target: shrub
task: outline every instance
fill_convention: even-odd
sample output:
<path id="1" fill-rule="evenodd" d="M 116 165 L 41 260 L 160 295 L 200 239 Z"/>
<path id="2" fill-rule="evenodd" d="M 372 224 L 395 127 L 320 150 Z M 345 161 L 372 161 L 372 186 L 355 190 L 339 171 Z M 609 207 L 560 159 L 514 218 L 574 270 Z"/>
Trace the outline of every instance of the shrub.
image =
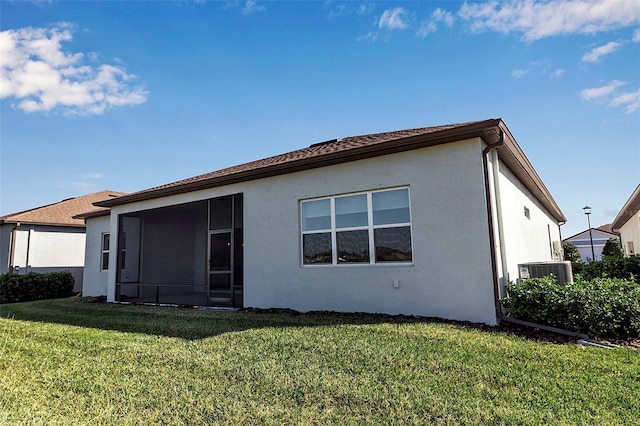
<path id="1" fill-rule="evenodd" d="M 616 278 L 597 278 L 589 281 L 579 278 L 573 283 L 559 285 L 553 276 L 542 278 L 534 278 L 525 280 L 518 284 L 512 283 L 507 284 L 508 297 L 502 300 L 503 305 L 509 310 L 509 315 L 515 318 L 587 334 L 593 337 L 608 337 L 620 339 L 640 337 L 640 284 L 633 281 Z"/>
<path id="2" fill-rule="evenodd" d="M 582 263 L 582 259 L 576 246 L 572 241 L 567 241 L 563 243 L 564 260 L 570 261 L 573 263 L 578 262 Z"/>
<path id="3" fill-rule="evenodd" d="M 603 249 L 601 254 L 603 259 L 610 257 L 622 258 L 624 256 L 621 245 L 620 240 L 617 238 L 611 237 L 606 243 Z"/>
<path id="4" fill-rule="evenodd" d="M 15 303 L 35 300 L 67 297 L 71 294 L 75 281 L 70 272 L 55 272 L 46 274 L 34 273 L 29 273 L 24 275 L 10 274 L 0 275 L 0 304 L 7 303 Z"/>
<path id="5" fill-rule="evenodd" d="M 594 261 L 584 265 L 579 271 L 574 271 L 574 276 L 581 275 L 584 280 L 592 280 L 598 278 L 617 278 L 634 280 L 640 284 L 640 256 L 633 256 L 631 257 L 606 257 L 599 261 Z"/>

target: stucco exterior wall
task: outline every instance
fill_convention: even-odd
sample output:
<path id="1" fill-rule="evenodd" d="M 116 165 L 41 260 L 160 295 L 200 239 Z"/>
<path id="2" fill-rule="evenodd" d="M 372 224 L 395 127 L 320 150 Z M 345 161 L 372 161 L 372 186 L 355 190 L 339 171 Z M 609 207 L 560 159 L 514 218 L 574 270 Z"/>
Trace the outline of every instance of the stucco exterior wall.
<path id="1" fill-rule="evenodd" d="M 637 211 L 619 230 L 625 256 L 633 255 L 637 255 L 640 254 L 640 211 Z M 630 253 L 629 242 L 632 242 L 634 250 L 634 253 Z"/>
<path id="2" fill-rule="evenodd" d="M 502 238 L 504 242 L 504 254 L 498 247 L 500 271 L 502 271 L 502 259 L 506 259 L 506 277 L 501 273 L 501 280 L 504 285 L 508 281 L 516 281 L 519 277 L 518 264 L 545 261 L 561 261 L 561 252 L 554 250 L 561 247 L 561 237 L 559 224 L 544 207 L 501 161 L 498 165 L 498 188 L 493 191 L 499 191 L 500 205 L 502 224 Z M 489 175 L 493 178 L 494 168 L 492 167 Z M 489 162 L 491 166 L 496 161 L 493 157 Z M 500 232 L 497 228 L 497 211 L 496 214 L 496 232 Z M 529 216 L 525 215 L 526 208 Z"/>
<path id="3" fill-rule="evenodd" d="M 74 291 L 79 291 L 82 287 L 85 244 L 85 230 L 81 228 L 62 227 L 39 225 L 22 225 L 15 230 L 15 241 L 13 245 L 13 258 L 14 272 L 25 274 L 30 272 L 43 273 L 67 271 L 71 273 L 75 280 Z M 2 264 L 0 273 L 6 273 L 10 271 L 12 236 L 15 224 L 5 224 L 0 231 L 1 242 L 0 257 Z"/>
<path id="4" fill-rule="evenodd" d="M 110 220 L 109 216 L 103 216 L 99 217 L 86 219 L 86 247 L 84 265 L 82 296 L 103 296 L 107 294 L 107 285 L 108 271 L 101 271 L 102 243 L 102 233 L 110 233 Z M 114 253 L 115 245 L 113 240 L 111 246 L 110 258 L 115 257 Z"/>
<path id="5" fill-rule="evenodd" d="M 111 216 L 111 231 L 115 235 L 118 225 L 117 217 L 121 214 L 207 199 L 240 192 L 244 193 L 244 307 L 284 307 L 303 311 L 316 310 L 353 311 L 423 315 L 496 324 L 482 165 L 482 144 L 480 139 L 469 140 L 300 172 L 114 207 Z M 301 252 L 300 201 L 311 198 L 387 188 L 409 186 L 412 219 L 413 265 L 367 265 L 303 266 Z M 113 300 L 115 292 L 115 257 L 111 256 L 107 291 L 109 300 Z"/>
<path id="6" fill-rule="evenodd" d="M 84 263 L 85 239 L 85 229 L 80 229 L 76 230 L 52 228 L 36 227 L 31 235 L 30 245 L 29 262 L 32 267 L 82 267 Z"/>
<path id="7" fill-rule="evenodd" d="M 495 323 L 490 255 L 482 173 L 481 142 L 476 140 L 439 146 L 298 173 L 291 177 L 281 176 L 256 182 L 252 193 L 245 195 L 245 305 L 261 307 L 289 307 L 303 311 L 313 310 L 358 311 L 413 314 Z M 413 266 L 360 266 L 348 265 L 308 267 L 301 266 L 301 245 L 298 204 L 303 199 L 406 185 L 410 188 L 413 241 Z M 394 288 L 393 280 L 399 280 L 400 288 Z"/>

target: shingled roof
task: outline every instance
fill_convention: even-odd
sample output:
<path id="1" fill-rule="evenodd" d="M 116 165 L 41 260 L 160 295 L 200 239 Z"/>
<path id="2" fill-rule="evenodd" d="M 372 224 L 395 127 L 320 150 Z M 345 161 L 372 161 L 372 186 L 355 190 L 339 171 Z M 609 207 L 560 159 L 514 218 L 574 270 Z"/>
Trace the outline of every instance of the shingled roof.
<path id="1" fill-rule="evenodd" d="M 119 196 L 125 195 L 125 193 L 106 190 L 74 198 L 67 199 L 60 202 L 0 217 L 0 224 L 11 223 L 62 226 L 85 227 L 83 218 L 73 218 L 82 213 L 96 209 L 93 203 L 115 198 Z"/>
<path id="2" fill-rule="evenodd" d="M 488 120 L 419 128 L 341 138 L 313 144 L 306 148 L 204 174 L 137 192 L 113 199 L 95 203 L 96 206 L 109 207 L 220 186 L 278 175 L 354 161 L 389 154 L 479 137 L 493 142 L 501 130 L 505 135 L 505 144 L 498 149 L 502 160 L 523 182 L 559 221 L 567 221 L 550 194 L 501 119 Z"/>

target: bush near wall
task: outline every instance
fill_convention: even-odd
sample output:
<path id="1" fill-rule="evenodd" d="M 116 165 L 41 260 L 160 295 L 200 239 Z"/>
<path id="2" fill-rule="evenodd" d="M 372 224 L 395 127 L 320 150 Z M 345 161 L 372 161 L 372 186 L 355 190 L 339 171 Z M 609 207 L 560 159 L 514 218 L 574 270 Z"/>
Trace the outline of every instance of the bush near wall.
<path id="1" fill-rule="evenodd" d="M 34 273 L 29 273 L 24 275 L 12 274 L 6 274 L 0 275 L 0 304 L 7 303 L 13 303 L 45 299 L 57 298 L 70 296 L 75 282 L 74 278 L 70 272 L 55 272 L 46 274 Z"/>
<path id="2" fill-rule="evenodd" d="M 574 269 L 574 276 L 580 275 L 584 280 L 592 280 L 596 278 L 612 278 L 631 279 L 640 284 L 640 256 L 622 257 L 609 257 L 609 256 L 599 261 L 594 261 L 580 265 L 578 269 Z"/>
<path id="3" fill-rule="evenodd" d="M 507 284 L 508 297 L 502 300 L 503 305 L 508 309 L 509 315 L 515 318 L 586 334 L 592 337 L 605 337 L 619 339 L 624 339 L 640 337 L 640 284 L 634 281 L 615 278 L 598 278 L 588 281 L 579 277 L 574 283 L 559 285 L 553 276 L 542 278 L 534 278 L 525 280 L 517 284 L 511 283 Z"/>

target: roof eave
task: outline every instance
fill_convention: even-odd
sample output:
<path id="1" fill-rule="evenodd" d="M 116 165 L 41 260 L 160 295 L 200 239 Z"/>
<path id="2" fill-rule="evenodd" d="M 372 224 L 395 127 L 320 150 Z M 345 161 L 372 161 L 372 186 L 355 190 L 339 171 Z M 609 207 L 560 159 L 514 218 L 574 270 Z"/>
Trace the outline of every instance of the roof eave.
<path id="1" fill-rule="evenodd" d="M 83 224 L 74 224 L 64 223 L 46 222 L 36 221 L 14 220 L 4 219 L 0 221 L 0 225 L 9 224 L 21 225 L 38 226 L 50 226 L 61 227 L 82 228 L 87 227 Z"/>
<path id="2" fill-rule="evenodd" d="M 437 132 L 392 140 L 384 143 L 364 146 L 344 151 L 340 151 L 268 166 L 224 176 L 214 177 L 167 187 L 160 187 L 99 202 L 93 204 L 100 207 L 110 207 L 216 187 L 322 167 L 437 145 L 476 138 L 481 138 L 487 145 L 494 142 L 495 132 L 502 130 L 507 136 L 505 145 L 498 149 L 502 159 L 522 181 L 558 222 L 566 222 L 566 218 L 546 187 L 501 119 L 491 119 Z"/>
<path id="3" fill-rule="evenodd" d="M 611 225 L 614 231 L 619 231 L 621 227 L 625 225 L 640 209 L 640 184 L 639 184 L 624 205 L 614 220 Z"/>
<path id="4" fill-rule="evenodd" d="M 225 176 L 209 178 L 194 182 L 188 182 L 167 188 L 163 187 L 99 202 L 93 204 L 100 207 L 110 207 L 167 196 L 174 195 L 253 180 L 338 164 L 425 147 L 448 143 L 476 137 L 484 137 L 488 131 L 498 127 L 501 122 L 500 118 L 476 123 L 463 127 L 444 130 L 429 134 L 408 137 L 394 140 L 381 144 L 360 147 L 344 151 L 326 154 L 317 157 L 305 158 L 285 163 L 269 166 Z"/>
<path id="5" fill-rule="evenodd" d="M 74 219 L 79 219 L 84 220 L 97 217 L 108 216 L 110 215 L 110 209 L 100 209 L 102 210 L 88 212 L 73 216 Z"/>
<path id="6" fill-rule="evenodd" d="M 505 132 L 505 142 L 498 150 L 501 159 L 509 168 L 523 183 L 531 192 L 545 207 L 558 223 L 566 223 L 567 219 L 556 202 L 540 177 L 504 123 L 502 121 L 500 125 L 501 130 Z"/>

